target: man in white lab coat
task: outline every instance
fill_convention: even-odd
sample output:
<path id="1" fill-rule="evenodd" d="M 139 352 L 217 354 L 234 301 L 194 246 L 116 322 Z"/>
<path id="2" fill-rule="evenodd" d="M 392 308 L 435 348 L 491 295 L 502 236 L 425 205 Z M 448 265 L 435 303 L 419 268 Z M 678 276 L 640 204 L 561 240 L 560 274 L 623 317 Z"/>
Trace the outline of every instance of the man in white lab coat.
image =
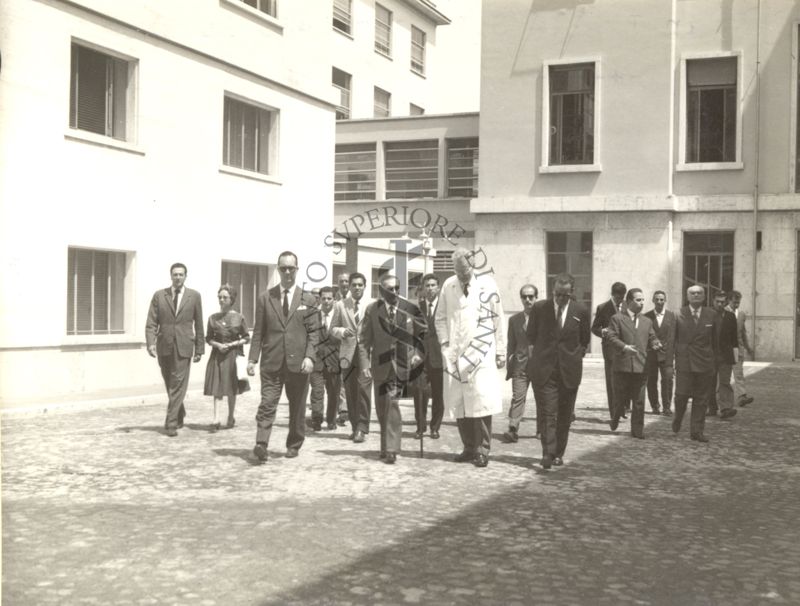
<path id="1" fill-rule="evenodd" d="M 505 322 L 498 288 L 491 274 L 491 268 L 485 269 L 486 259 L 478 266 L 476 257 L 483 252 L 474 253 L 458 247 L 452 255 L 455 274 L 446 280 L 442 286 L 435 318 L 435 326 L 440 340 L 445 368 L 444 398 L 446 408 L 455 416 L 464 448 L 462 453 L 455 457 L 456 462 L 472 462 L 479 467 L 487 466 L 491 440 L 491 415 L 502 412 L 501 378 L 497 370 L 505 365 Z"/>

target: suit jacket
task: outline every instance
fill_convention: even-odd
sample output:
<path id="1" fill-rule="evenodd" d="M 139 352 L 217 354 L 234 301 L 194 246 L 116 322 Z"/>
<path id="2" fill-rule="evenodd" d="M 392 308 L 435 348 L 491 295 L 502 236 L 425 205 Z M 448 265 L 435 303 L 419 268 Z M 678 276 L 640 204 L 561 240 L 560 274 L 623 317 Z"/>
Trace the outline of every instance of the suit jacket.
<path id="1" fill-rule="evenodd" d="M 171 355 L 176 348 L 179 356 L 186 358 L 203 354 L 205 346 L 201 295 L 196 291 L 185 287 L 177 313 L 174 308 L 171 287 L 156 291 L 152 298 L 145 327 L 146 343 L 149 348 L 155 342 L 158 356 Z"/>
<path id="2" fill-rule="evenodd" d="M 290 372 L 300 372 L 303 359 L 307 357 L 315 361 L 319 335 L 317 320 L 316 299 L 311 293 L 303 291 L 298 287 L 293 294 L 289 309 L 288 318 L 284 318 L 282 307 L 282 293 L 280 284 L 259 295 L 257 302 L 255 320 L 249 356 L 249 361 L 255 363 L 261 358 L 261 365 L 267 372 L 278 372 L 285 362 Z"/>
<path id="3" fill-rule="evenodd" d="M 517 371 L 521 371 L 530 377 L 532 360 L 531 354 L 532 348 L 528 340 L 525 324 L 526 313 L 523 311 L 511 316 L 508 322 L 508 330 L 506 364 L 506 380 L 510 379 Z"/>
<path id="4" fill-rule="evenodd" d="M 651 320 L 657 337 L 664 350 L 652 351 L 653 355 L 656 355 L 660 363 L 667 362 L 674 364 L 674 330 L 676 318 L 675 313 L 668 309 L 664 309 L 664 317 L 660 326 L 656 326 L 656 317 L 655 310 L 648 311 L 644 315 Z"/>
<path id="5" fill-rule="evenodd" d="M 365 311 L 370 302 L 367 298 L 362 298 L 359 302 L 359 323 L 356 323 L 354 314 L 355 310 L 355 302 L 351 295 L 335 303 L 334 308 L 334 315 L 331 322 L 331 333 L 340 342 L 339 351 L 339 356 L 341 361 L 346 361 L 345 366 L 349 368 L 358 354 L 357 348 L 359 327 L 363 320 Z M 348 328 L 354 332 L 354 336 L 348 337 L 344 337 L 344 331 Z"/>
<path id="6" fill-rule="evenodd" d="M 564 326 L 559 327 L 555 317 L 557 306 L 552 298 L 534 303 L 528 323 L 528 340 L 533 348 L 531 359 L 532 367 L 531 379 L 534 387 L 541 387 L 546 383 L 557 364 L 560 372 L 562 384 L 568 389 L 577 389 L 582 379 L 582 361 L 591 338 L 589 313 L 583 305 L 575 301 L 570 301 L 566 310 Z"/>
<path id="7" fill-rule="evenodd" d="M 415 368 L 410 365 L 414 353 L 424 360 L 425 350 L 423 341 L 426 328 L 426 321 L 419 308 L 414 304 L 404 299 L 398 299 L 394 323 L 389 322 L 387 303 L 380 299 L 369 304 L 366 309 L 359 329 L 358 348 L 361 368 L 371 368 L 373 382 L 384 381 L 393 375 L 401 381 L 408 381 L 415 378 L 415 374 L 421 372 L 421 365 Z"/>
<path id="8" fill-rule="evenodd" d="M 690 309 L 688 305 L 681 308 L 676 317 L 674 333 L 675 355 L 675 365 L 677 372 L 713 373 L 715 369 L 715 360 L 718 347 L 717 342 L 719 317 L 713 309 L 703 306 L 700 312 L 700 318 L 696 326 Z"/>
<path id="9" fill-rule="evenodd" d="M 739 348 L 742 349 L 751 350 L 746 327 L 747 316 L 745 312 L 739 309 L 737 314 L 733 312 L 737 322 L 737 340 Z M 743 354 L 740 350 L 740 356 Z"/>
<path id="10" fill-rule="evenodd" d="M 718 327 L 719 332 L 718 337 L 718 341 L 717 362 L 725 364 L 735 364 L 737 360 L 733 350 L 738 347 L 738 341 L 737 318 L 733 313 L 724 309 L 718 314 L 720 319 Z"/>
<path id="11" fill-rule="evenodd" d="M 610 319 L 619 312 L 612 298 L 604 303 L 597 306 L 594 321 L 591 327 L 591 332 L 596 336 L 602 338 L 602 345 L 604 358 L 610 356 L 609 344 L 607 338 L 603 338 L 602 329 L 609 327 Z"/>
<path id="12" fill-rule="evenodd" d="M 426 322 L 426 330 L 424 340 L 426 363 L 430 368 L 439 369 L 443 369 L 443 364 L 441 346 L 436 329 L 435 322 L 435 315 L 436 309 L 432 310 L 432 315 L 428 321 L 428 301 L 424 299 L 420 303 L 419 308 Z"/>
<path id="13" fill-rule="evenodd" d="M 645 373 L 647 351 L 659 345 L 651 320 L 645 314 L 638 314 L 638 328 L 624 307 L 623 311 L 612 316 L 608 328 L 608 340 L 613 353 L 613 368 L 614 372 Z M 625 345 L 631 345 L 636 347 L 637 352 L 625 351 Z"/>
<path id="14" fill-rule="evenodd" d="M 339 357 L 339 342 L 325 326 L 322 317 L 323 315 L 320 309 L 317 314 L 317 324 L 319 332 L 319 340 L 316 353 L 314 370 L 318 371 L 326 370 L 335 374 L 340 372 Z M 329 323 L 332 327 L 333 317 L 333 308 L 329 313 Z"/>

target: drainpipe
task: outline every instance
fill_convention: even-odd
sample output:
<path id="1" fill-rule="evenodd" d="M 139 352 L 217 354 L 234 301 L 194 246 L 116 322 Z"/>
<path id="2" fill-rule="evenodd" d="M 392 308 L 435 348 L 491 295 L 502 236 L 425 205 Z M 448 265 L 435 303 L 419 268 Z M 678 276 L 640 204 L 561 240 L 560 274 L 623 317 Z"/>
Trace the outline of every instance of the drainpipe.
<path id="1" fill-rule="evenodd" d="M 754 163 L 755 169 L 753 199 L 753 241 L 752 264 L 752 317 L 753 321 L 752 338 L 754 353 L 754 358 L 756 349 L 757 297 L 757 252 L 758 222 L 759 190 L 760 140 L 760 30 L 761 0 L 758 0 L 757 7 L 756 42 L 756 62 L 755 85 L 756 96 L 755 103 L 755 158 Z"/>
<path id="2" fill-rule="evenodd" d="M 672 206 L 668 222 L 668 267 L 673 267 L 674 247 L 673 241 L 675 209 L 674 189 L 675 113 L 675 81 L 676 59 L 677 0 L 672 0 L 671 5 L 670 35 L 669 110 L 668 166 L 668 200 Z M 671 287 L 671 271 L 667 277 L 667 284 Z M 682 295 L 675 299 L 679 301 Z"/>

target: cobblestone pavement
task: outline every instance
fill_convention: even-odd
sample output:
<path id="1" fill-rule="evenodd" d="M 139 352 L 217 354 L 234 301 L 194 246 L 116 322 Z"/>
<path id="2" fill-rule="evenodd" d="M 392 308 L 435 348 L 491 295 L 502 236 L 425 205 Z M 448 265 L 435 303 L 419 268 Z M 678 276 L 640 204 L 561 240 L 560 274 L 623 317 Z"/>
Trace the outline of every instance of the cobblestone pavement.
<path id="1" fill-rule="evenodd" d="M 209 434 L 210 400 L 196 395 L 187 400 L 187 425 L 174 440 L 162 435 L 163 404 L 32 415 L 6 415 L 2 420 L 3 603 L 12 604 L 560 604 L 799 604 L 800 596 L 800 449 L 799 366 L 748 368 L 749 387 L 756 400 L 730 421 L 708 420 L 709 445 L 689 441 L 687 428 L 674 437 L 668 419 L 648 414 L 645 441 L 630 439 L 624 420 L 616 434 L 608 429 L 601 364 L 587 363 L 564 467 L 545 472 L 538 468 L 540 449 L 534 438 L 531 401 L 518 444 L 500 444 L 505 418 L 496 416 L 490 465 L 484 470 L 450 460 L 461 448 L 453 422 L 445 424 L 440 441 L 425 440 L 425 459 L 419 459 L 410 402 L 404 406 L 404 451 L 394 467 L 379 462 L 377 422 L 363 445 L 349 442 L 346 429 L 309 435 L 298 459 L 283 458 L 288 408 L 282 404 L 267 463 L 259 466 L 252 458 L 257 394 L 250 392 L 239 401 L 236 428 Z"/>

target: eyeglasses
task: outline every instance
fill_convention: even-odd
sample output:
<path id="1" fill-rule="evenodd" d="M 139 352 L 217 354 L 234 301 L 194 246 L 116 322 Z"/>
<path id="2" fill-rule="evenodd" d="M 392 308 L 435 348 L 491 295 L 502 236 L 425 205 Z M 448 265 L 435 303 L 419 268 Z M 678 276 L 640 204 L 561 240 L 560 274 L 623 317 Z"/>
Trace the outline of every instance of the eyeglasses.
<path id="1" fill-rule="evenodd" d="M 278 268 L 280 272 L 286 273 L 292 273 L 296 271 L 298 267 L 285 266 L 281 266 Z"/>
<path id="2" fill-rule="evenodd" d="M 521 298 L 524 299 L 531 300 L 535 300 L 536 296 L 534 295 L 521 295 Z"/>
<path id="3" fill-rule="evenodd" d="M 220 300 L 229 300 L 230 298 L 230 296 L 226 295 L 219 295 L 218 298 Z"/>
<path id="4" fill-rule="evenodd" d="M 393 292 L 397 292 L 401 289 L 400 288 L 399 286 L 389 287 L 384 287 L 386 286 L 382 287 L 385 290 Z"/>

